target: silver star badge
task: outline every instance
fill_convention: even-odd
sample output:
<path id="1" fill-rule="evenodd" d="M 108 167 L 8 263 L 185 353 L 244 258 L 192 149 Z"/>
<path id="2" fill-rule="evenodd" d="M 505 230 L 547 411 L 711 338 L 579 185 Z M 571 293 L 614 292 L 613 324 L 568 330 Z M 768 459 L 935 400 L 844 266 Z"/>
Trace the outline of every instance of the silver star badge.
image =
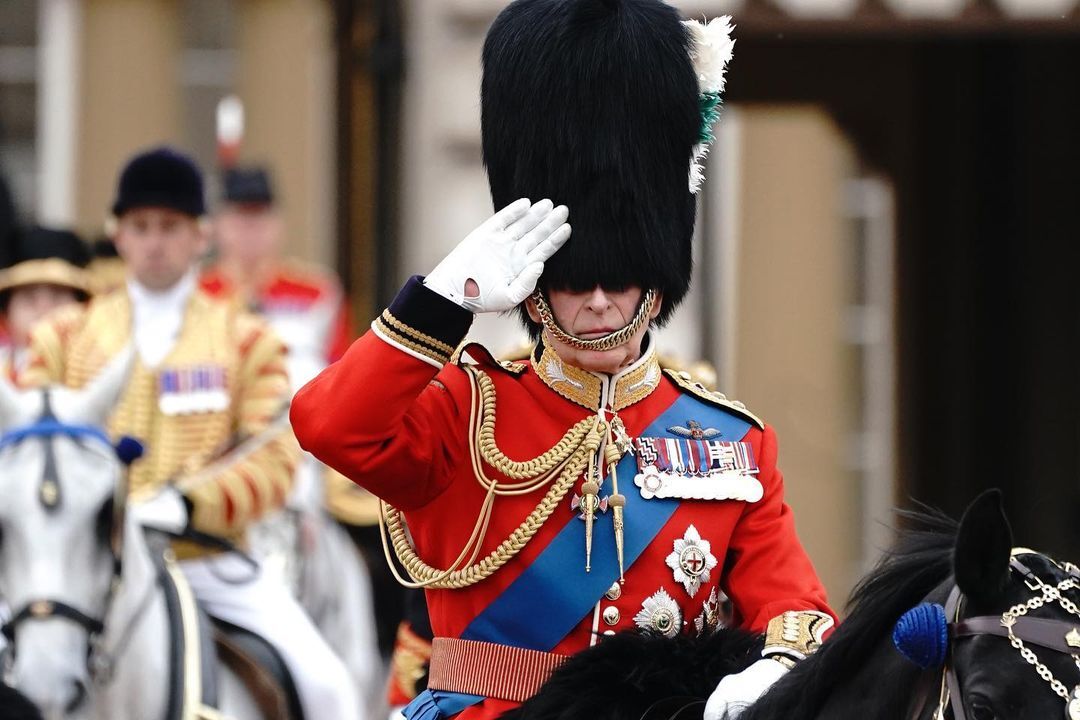
<path id="1" fill-rule="evenodd" d="M 637 626 L 645 630 L 655 632 L 669 638 L 673 638 L 678 635 L 682 627 L 682 617 L 681 608 L 665 590 L 661 589 L 651 596 L 645 599 L 641 610 L 635 615 L 634 620 Z"/>
<path id="2" fill-rule="evenodd" d="M 711 552 L 711 543 L 703 539 L 694 526 L 690 525 L 682 538 L 674 540 L 674 551 L 668 555 L 665 562 L 673 571 L 675 580 L 683 585 L 690 596 L 694 597 L 703 584 L 710 582 L 711 570 L 717 566 L 717 559 Z"/>

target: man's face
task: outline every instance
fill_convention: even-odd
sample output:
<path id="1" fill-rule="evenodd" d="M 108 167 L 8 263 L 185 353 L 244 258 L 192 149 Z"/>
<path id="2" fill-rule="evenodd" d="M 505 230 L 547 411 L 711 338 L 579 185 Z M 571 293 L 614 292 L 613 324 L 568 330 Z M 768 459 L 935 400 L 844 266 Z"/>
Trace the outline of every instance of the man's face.
<path id="1" fill-rule="evenodd" d="M 642 296 L 642 288 L 634 287 L 618 291 L 605 290 L 599 286 L 587 292 L 552 290 L 547 293 L 548 302 L 559 326 L 572 335 L 584 339 L 596 339 L 623 328 L 633 320 Z M 565 345 L 545 333 L 547 341 L 564 361 L 587 371 L 614 374 L 640 358 L 642 341 L 648 329 L 647 322 L 626 343 L 607 351 L 580 350 Z M 528 312 L 535 322 L 539 322 L 539 315 L 531 299 L 527 303 Z M 658 297 L 651 314 L 652 319 L 658 315 L 662 306 L 662 297 Z"/>
<path id="2" fill-rule="evenodd" d="M 51 284 L 40 283 L 17 287 L 11 291 L 6 314 L 8 327 L 13 343 L 16 347 L 28 346 L 31 329 L 43 318 L 57 308 L 78 302 L 76 292 L 70 288 Z"/>
<path id="3" fill-rule="evenodd" d="M 149 207 L 130 210 L 119 218 L 114 242 L 131 275 L 140 283 L 151 290 L 164 291 L 174 286 L 207 249 L 207 237 L 196 218 L 170 209 Z"/>
<path id="4" fill-rule="evenodd" d="M 262 261 L 276 256 L 281 232 L 281 219 L 275 209 L 271 205 L 230 203 L 225 205 L 216 217 L 215 232 L 218 249 L 223 260 L 237 263 L 247 266 L 256 265 Z"/>

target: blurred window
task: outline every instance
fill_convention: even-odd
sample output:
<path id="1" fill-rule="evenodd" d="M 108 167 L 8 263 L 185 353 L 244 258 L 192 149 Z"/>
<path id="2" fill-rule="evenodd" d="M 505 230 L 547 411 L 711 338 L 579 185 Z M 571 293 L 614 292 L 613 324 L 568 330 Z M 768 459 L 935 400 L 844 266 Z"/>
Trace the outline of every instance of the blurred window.
<path id="1" fill-rule="evenodd" d="M 181 65 L 181 83 L 183 118 L 184 146 L 192 151 L 203 168 L 207 169 L 217 167 L 215 133 L 216 107 L 221 98 L 234 91 L 236 83 L 237 49 L 237 25 L 235 0 L 183 0 L 183 55 Z M 218 197 L 217 176 L 209 172 L 207 178 L 210 185 L 208 197 Z"/>
<path id="2" fill-rule="evenodd" d="M 860 478 L 857 487 L 861 488 L 863 557 L 868 564 L 893 540 L 883 519 L 888 518 L 895 503 L 895 453 L 896 421 L 894 248 L 895 244 L 893 188 L 886 180 L 874 177 L 862 177 L 848 181 L 846 212 L 851 223 L 850 286 L 845 327 L 851 362 L 857 382 L 854 392 L 854 427 L 849 444 L 849 467 Z"/>
<path id="3" fill-rule="evenodd" d="M 3 0 L 0 4 L 0 171 L 11 186 L 18 211 L 26 216 L 34 206 L 35 174 L 37 80 L 38 0 Z"/>

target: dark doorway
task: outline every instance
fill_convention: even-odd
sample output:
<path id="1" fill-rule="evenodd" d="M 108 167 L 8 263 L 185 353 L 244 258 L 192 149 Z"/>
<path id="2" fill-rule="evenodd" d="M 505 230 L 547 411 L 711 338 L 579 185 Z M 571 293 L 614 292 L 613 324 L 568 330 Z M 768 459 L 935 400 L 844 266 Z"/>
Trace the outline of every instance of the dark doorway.
<path id="1" fill-rule="evenodd" d="M 337 95 L 338 137 L 337 188 L 339 199 L 338 266 L 342 271 L 359 329 L 366 328 L 377 312 L 389 301 L 395 290 L 399 179 L 398 172 L 399 124 L 404 67 L 402 3 L 398 0 L 334 0 L 337 59 Z"/>
<path id="2" fill-rule="evenodd" d="M 1080 263 L 1080 104 L 1080 26 L 1074 23 L 1021 26 L 993 23 L 899 26 L 874 23 L 787 24 L 774 18 L 756 25 L 743 22 L 738 32 L 738 72 L 732 73 L 729 102 L 808 102 L 827 106 L 857 145 L 867 170 L 883 173 L 894 182 L 897 201 L 897 236 L 900 504 L 909 496 L 958 515 L 970 499 L 987 487 L 1002 487 L 1018 542 L 1072 559 L 1080 553 L 1080 404 L 1080 284 L 1075 279 Z"/>

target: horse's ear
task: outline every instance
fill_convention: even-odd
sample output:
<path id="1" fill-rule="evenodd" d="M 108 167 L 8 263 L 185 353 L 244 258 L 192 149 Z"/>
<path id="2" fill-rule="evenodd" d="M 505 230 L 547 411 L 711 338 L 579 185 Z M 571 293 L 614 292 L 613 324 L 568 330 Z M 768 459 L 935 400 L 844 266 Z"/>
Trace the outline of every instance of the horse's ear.
<path id="1" fill-rule="evenodd" d="M 993 604 L 1005 591 L 1009 575 L 1009 566 L 1013 541 L 1012 532 L 1003 509 L 1001 491 L 994 489 L 983 493 L 969 505 L 961 521 L 954 551 L 954 572 L 957 585 L 964 595 L 981 604 Z"/>
<path id="2" fill-rule="evenodd" d="M 114 357 L 97 376 L 80 391 L 75 391 L 65 388 L 55 388 L 53 404 L 55 412 L 60 419 L 71 422 L 79 422 L 103 427 L 127 385 L 127 380 L 134 364 L 135 349 L 133 344 L 129 344 Z"/>

